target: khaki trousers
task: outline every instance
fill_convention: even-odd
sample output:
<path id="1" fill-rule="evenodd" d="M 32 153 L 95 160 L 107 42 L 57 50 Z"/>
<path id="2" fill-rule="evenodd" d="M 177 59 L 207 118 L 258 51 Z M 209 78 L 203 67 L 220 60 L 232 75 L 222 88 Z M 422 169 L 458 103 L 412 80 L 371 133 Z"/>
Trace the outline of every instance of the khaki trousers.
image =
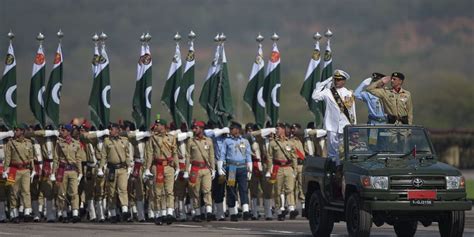
<path id="1" fill-rule="evenodd" d="M 117 204 L 116 201 L 116 193 L 118 196 L 118 198 L 121 206 L 128 206 L 128 194 L 127 190 L 128 178 L 127 169 L 125 168 L 118 168 L 120 169 L 115 169 L 115 173 L 114 180 L 111 180 L 113 181 L 108 180 L 107 185 L 107 191 L 108 189 L 107 198 L 107 202 L 109 209 L 111 209 L 115 208 Z M 107 178 L 110 176 L 108 175 L 105 177 Z"/>
<path id="2" fill-rule="evenodd" d="M 274 186 L 274 196 L 275 208 L 278 210 L 285 204 L 281 202 L 280 195 L 282 192 L 285 196 L 285 200 L 287 201 L 288 206 L 295 206 L 294 188 L 295 184 L 295 178 L 293 172 L 293 168 L 291 167 L 280 167 L 278 171 L 277 178 L 276 182 Z"/>
<path id="3" fill-rule="evenodd" d="M 201 204 L 201 194 L 203 197 L 203 201 L 204 199 L 205 206 L 211 206 L 212 204 L 212 198 L 211 189 L 212 185 L 211 174 L 210 170 L 206 168 L 207 169 L 200 169 L 197 177 L 195 185 L 191 185 L 191 193 L 193 204 L 193 208 L 196 209 L 201 207 L 200 202 Z"/>
<path id="4" fill-rule="evenodd" d="M 60 183 L 58 183 L 59 188 L 58 193 L 58 209 L 61 210 L 67 210 L 68 202 L 68 196 L 70 197 L 71 203 L 70 203 L 73 210 L 75 209 L 79 209 L 79 205 L 78 182 L 78 173 L 75 171 L 65 171 L 64 174 L 63 181 Z"/>
<path id="5" fill-rule="evenodd" d="M 21 199 L 25 209 L 27 208 L 31 208 L 31 204 L 30 181 L 30 171 L 29 169 L 26 169 L 22 170 L 17 170 L 15 179 L 15 183 L 13 184 L 12 189 L 9 196 L 10 206 L 11 209 L 19 207 L 17 199 L 19 193 L 20 199 Z"/>

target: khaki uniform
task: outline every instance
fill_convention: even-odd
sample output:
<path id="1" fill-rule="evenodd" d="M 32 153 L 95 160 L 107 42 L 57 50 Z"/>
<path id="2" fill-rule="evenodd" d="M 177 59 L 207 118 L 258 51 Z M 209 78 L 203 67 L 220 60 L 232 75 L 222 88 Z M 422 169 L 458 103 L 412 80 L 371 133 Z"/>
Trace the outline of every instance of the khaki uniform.
<path id="1" fill-rule="evenodd" d="M 193 207 L 197 213 L 195 214 L 199 214 L 200 208 L 201 195 L 202 195 L 205 205 L 210 207 L 212 205 L 211 184 L 212 186 L 211 174 L 215 166 L 215 160 L 214 149 L 212 139 L 205 137 L 200 138 L 194 137 L 195 138 L 188 139 L 186 147 L 186 168 L 191 167 L 191 171 L 189 174 L 189 184 L 192 191 L 191 196 L 193 203 Z M 192 182 L 195 177 L 195 183 Z"/>
<path id="2" fill-rule="evenodd" d="M 302 204 L 303 202 L 304 204 L 305 196 L 303 188 L 303 182 L 302 177 L 304 160 L 297 156 L 296 180 L 295 187 L 295 199 L 299 200 Z M 305 155 L 305 153 L 303 145 L 300 139 L 296 137 L 293 137 L 289 139 L 293 142 L 293 146 L 296 152 L 296 148 L 297 149 L 302 153 L 300 154 Z"/>
<path id="3" fill-rule="evenodd" d="M 145 145 L 146 141 L 144 140 L 137 141 L 135 136 L 129 134 L 128 138 L 132 146 L 133 158 L 133 170 L 128 182 L 128 188 L 129 202 L 132 207 L 133 212 L 137 211 L 139 221 L 144 220 L 144 194 L 143 169 L 145 158 Z"/>
<path id="4" fill-rule="evenodd" d="M 179 218 L 184 221 L 186 217 L 186 214 L 184 206 L 184 201 L 188 192 L 188 184 L 187 180 L 182 177 L 184 173 L 186 170 L 186 161 L 185 157 L 186 151 L 186 141 L 179 141 L 177 142 L 178 148 L 178 161 L 180 172 L 178 178 L 175 182 L 174 193 L 176 199 L 178 199 Z"/>
<path id="5" fill-rule="evenodd" d="M 131 168 L 129 161 L 129 153 L 130 145 L 127 138 L 118 136 L 116 137 L 106 137 L 104 140 L 101 152 L 101 157 L 100 168 L 103 169 L 107 164 L 108 172 L 106 173 L 107 183 L 107 203 L 110 210 L 115 210 L 111 212 L 115 214 L 116 200 L 116 193 L 118 194 L 118 198 L 122 207 L 124 206 L 128 207 L 128 194 L 127 190 L 128 180 L 128 168 Z"/>
<path id="6" fill-rule="evenodd" d="M 161 216 L 169 215 L 173 215 L 172 210 L 174 210 L 174 179 L 175 169 L 179 168 L 176 137 L 165 133 L 161 134 L 156 134 L 152 135 L 146 144 L 145 168 L 150 170 L 154 176 L 155 182 L 154 186 L 155 192 L 155 202 L 157 210 L 161 210 Z"/>
<path id="7" fill-rule="evenodd" d="M 6 185 L 6 181 L 2 178 L 4 170 L 4 166 L 5 152 L 5 146 L 4 142 L 8 141 L 6 140 L 8 139 L 0 139 L 0 222 L 6 220 L 5 210 L 6 208 L 5 207 L 7 200 L 9 190 Z"/>
<path id="8" fill-rule="evenodd" d="M 31 203 L 30 182 L 30 178 L 31 170 L 33 167 L 34 154 L 33 151 L 34 150 L 33 145 L 30 139 L 22 138 L 14 138 L 7 143 L 5 147 L 5 152 L 4 169 L 7 170 L 9 169 L 9 176 L 11 176 L 16 172 L 13 186 L 9 196 L 10 209 L 15 209 L 19 206 L 17 201 L 18 193 L 19 193 L 25 209 L 25 214 L 28 208 L 31 213 Z"/>
<path id="9" fill-rule="evenodd" d="M 289 207 L 294 207 L 295 205 L 294 191 L 295 183 L 295 174 L 297 166 L 296 156 L 292 141 L 287 138 L 275 137 L 275 139 L 270 142 L 268 149 L 268 159 L 267 164 L 271 172 L 272 170 L 272 176 L 276 176 L 276 181 L 274 185 L 274 197 L 275 207 L 279 215 L 283 206 L 284 208 L 284 202 L 283 204 L 279 195 L 283 193 Z"/>
<path id="10" fill-rule="evenodd" d="M 388 121 L 390 122 L 391 116 L 397 119 L 396 120 L 395 123 L 402 123 L 403 117 L 407 117 L 408 124 L 412 124 L 413 120 L 413 108 L 411 96 L 410 92 L 402 88 L 398 93 L 394 89 L 388 88 L 377 88 L 378 83 L 376 82 L 371 84 L 367 87 L 367 91 L 381 99 L 384 109 L 387 114 Z"/>
<path id="11" fill-rule="evenodd" d="M 72 139 L 69 141 L 63 138 L 58 138 L 54 151 L 53 157 L 54 161 L 53 166 L 53 172 L 56 173 L 56 181 L 59 187 L 58 194 L 58 209 L 63 211 L 67 210 L 68 196 L 70 197 L 70 203 L 73 210 L 79 210 L 78 176 L 82 174 L 81 158 L 80 156 L 81 150 L 80 143 L 76 140 Z M 59 180 L 61 175 L 63 175 L 62 182 Z"/>

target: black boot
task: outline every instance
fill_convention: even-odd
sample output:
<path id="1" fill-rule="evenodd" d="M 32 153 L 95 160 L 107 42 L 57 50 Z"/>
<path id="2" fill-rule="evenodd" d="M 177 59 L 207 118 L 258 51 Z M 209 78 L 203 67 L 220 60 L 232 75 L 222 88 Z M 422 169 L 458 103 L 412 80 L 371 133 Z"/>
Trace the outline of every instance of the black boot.
<path id="1" fill-rule="evenodd" d="M 195 222 L 202 222 L 202 221 L 200 217 L 201 216 L 193 216 L 192 220 Z"/>
<path id="2" fill-rule="evenodd" d="M 278 220 L 280 221 L 284 221 L 285 219 L 285 215 L 284 214 L 280 214 L 279 216 L 278 214 Z"/>
<path id="3" fill-rule="evenodd" d="M 248 212 L 243 212 L 243 220 L 246 221 L 252 218 L 252 215 Z"/>
<path id="4" fill-rule="evenodd" d="M 290 212 L 290 216 L 289 219 L 291 220 L 295 220 L 296 218 L 299 214 L 297 210 L 294 210 Z"/>
<path id="5" fill-rule="evenodd" d="M 238 222 L 238 216 L 236 215 L 231 215 L 230 218 L 231 221 L 234 222 Z"/>
<path id="6" fill-rule="evenodd" d="M 75 223 L 79 222 L 81 218 L 78 216 L 73 216 L 72 218 L 72 222 Z"/>
<path id="7" fill-rule="evenodd" d="M 171 215 L 167 215 L 166 217 L 166 221 L 167 225 L 170 225 L 177 220 L 176 219 L 175 217 Z"/>
<path id="8" fill-rule="evenodd" d="M 156 225 L 163 225 L 163 218 L 161 217 L 155 217 L 155 220 L 154 221 Z"/>
<path id="9" fill-rule="evenodd" d="M 215 215 L 209 212 L 209 213 L 206 214 L 206 219 L 208 222 L 212 221 L 216 221 L 217 220 Z"/>

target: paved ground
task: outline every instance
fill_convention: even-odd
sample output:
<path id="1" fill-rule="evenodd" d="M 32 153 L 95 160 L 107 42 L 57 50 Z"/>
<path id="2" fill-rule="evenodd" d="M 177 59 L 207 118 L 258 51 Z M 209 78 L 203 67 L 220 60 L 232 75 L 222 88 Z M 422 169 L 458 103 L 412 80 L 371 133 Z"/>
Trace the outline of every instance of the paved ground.
<path id="1" fill-rule="evenodd" d="M 195 222 L 178 223 L 168 226 L 159 226 L 149 223 L 142 224 L 136 223 L 102 224 L 83 223 L 71 224 L 67 224 L 57 223 L 53 224 L 43 223 L 13 224 L 0 224 L 0 236 L 28 236 L 43 237 L 64 236 L 68 237 L 85 236 L 93 236 L 97 237 L 108 236 L 120 237 L 125 236 L 174 236 L 178 237 L 187 236 L 191 237 L 208 236 L 310 236 L 309 224 L 307 220 L 301 218 L 296 220 L 283 222 L 275 221 L 263 221 L 217 222 L 193 223 Z M 416 236 L 428 237 L 439 236 L 438 229 L 436 224 L 426 228 L 419 224 Z M 372 227 L 372 236 L 384 237 L 387 236 L 396 236 L 391 226 L 385 225 L 381 227 Z M 470 211 L 466 213 L 466 225 L 464 236 L 470 236 L 474 237 L 474 211 Z M 345 223 L 336 223 L 332 236 L 347 236 Z"/>

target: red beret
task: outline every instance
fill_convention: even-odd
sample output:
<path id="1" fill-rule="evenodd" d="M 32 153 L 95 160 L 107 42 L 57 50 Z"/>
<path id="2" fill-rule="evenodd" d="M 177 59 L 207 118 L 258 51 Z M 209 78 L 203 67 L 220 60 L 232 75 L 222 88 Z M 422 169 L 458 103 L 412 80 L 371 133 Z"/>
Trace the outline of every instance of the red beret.
<path id="1" fill-rule="evenodd" d="M 204 128 L 205 126 L 205 122 L 201 121 L 198 121 L 194 122 L 193 126 L 198 127 Z"/>

